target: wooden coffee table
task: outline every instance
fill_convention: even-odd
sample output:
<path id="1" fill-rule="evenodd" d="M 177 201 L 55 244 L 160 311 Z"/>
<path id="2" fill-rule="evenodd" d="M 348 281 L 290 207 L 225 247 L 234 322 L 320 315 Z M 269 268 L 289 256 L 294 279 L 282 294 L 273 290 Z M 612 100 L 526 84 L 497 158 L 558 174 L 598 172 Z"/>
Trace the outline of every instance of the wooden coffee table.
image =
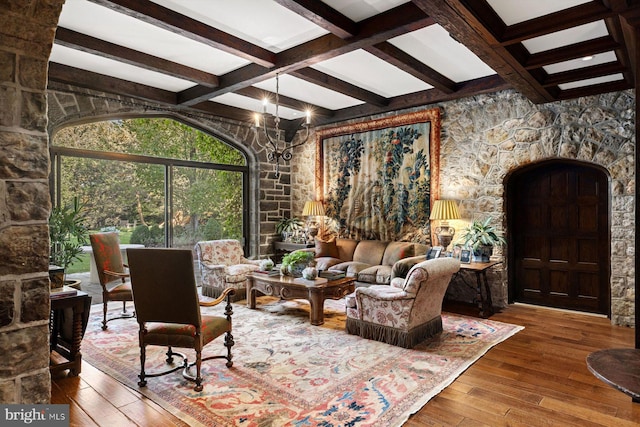
<path id="1" fill-rule="evenodd" d="M 310 324 L 315 325 L 322 325 L 324 321 L 323 307 L 325 299 L 339 299 L 355 290 L 355 277 L 349 277 L 333 280 L 329 280 L 322 278 L 311 280 L 278 275 L 272 276 L 260 273 L 253 273 L 248 275 L 246 291 L 247 295 L 247 306 L 253 310 L 256 306 L 256 291 L 264 295 L 275 296 L 286 300 L 297 299 L 304 299 L 310 301 Z"/>

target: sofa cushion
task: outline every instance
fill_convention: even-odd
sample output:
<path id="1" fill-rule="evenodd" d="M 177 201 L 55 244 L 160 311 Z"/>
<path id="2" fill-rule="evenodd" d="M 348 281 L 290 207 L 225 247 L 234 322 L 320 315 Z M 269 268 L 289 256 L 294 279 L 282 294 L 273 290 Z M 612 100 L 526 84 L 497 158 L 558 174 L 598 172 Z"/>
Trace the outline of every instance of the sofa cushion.
<path id="1" fill-rule="evenodd" d="M 366 268 L 358 273 L 357 277 L 357 281 L 375 284 L 389 284 L 391 275 L 391 266 L 383 265 L 377 265 Z"/>
<path id="2" fill-rule="evenodd" d="M 335 271 L 340 271 L 345 273 L 347 277 L 357 277 L 358 273 L 367 268 L 372 266 L 371 265 L 355 261 L 349 261 L 347 262 L 343 262 L 335 265 L 330 268 L 330 270 Z"/>
<path id="3" fill-rule="evenodd" d="M 370 265 L 378 265 L 382 264 L 383 255 L 389 242 L 385 242 L 373 240 L 361 240 L 355 249 L 352 260 Z"/>
<path id="4" fill-rule="evenodd" d="M 391 266 L 401 259 L 402 259 L 416 255 L 414 252 L 414 244 L 410 242 L 392 242 L 387 245 L 384 254 L 382 264 Z"/>
<path id="5" fill-rule="evenodd" d="M 337 238 L 336 241 L 336 245 L 338 249 L 338 258 L 344 261 L 354 261 L 354 254 L 355 250 L 358 245 L 359 241 L 351 239 L 345 239 Z"/>
<path id="6" fill-rule="evenodd" d="M 319 270 L 328 270 L 334 266 L 343 262 L 343 260 L 337 258 L 329 257 L 321 257 L 315 259 L 316 263 L 316 268 Z"/>
<path id="7" fill-rule="evenodd" d="M 315 241 L 315 257 L 318 258 L 327 257 L 336 258 L 340 258 L 338 249 L 335 238 L 330 241 L 324 241 L 317 239 Z"/>

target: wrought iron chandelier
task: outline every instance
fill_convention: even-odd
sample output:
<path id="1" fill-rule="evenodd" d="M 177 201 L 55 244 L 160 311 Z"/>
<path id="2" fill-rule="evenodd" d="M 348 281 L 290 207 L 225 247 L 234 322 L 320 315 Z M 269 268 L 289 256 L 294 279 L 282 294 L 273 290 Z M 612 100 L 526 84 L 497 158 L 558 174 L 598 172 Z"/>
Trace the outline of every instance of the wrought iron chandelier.
<path id="1" fill-rule="evenodd" d="M 280 128 L 279 105 L 279 72 L 276 76 L 275 108 L 274 125 L 274 131 L 270 134 L 266 124 L 267 108 L 269 101 L 266 97 L 263 101 L 263 115 L 256 113 L 255 118 L 254 130 L 256 133 L 258 144 L 263 148 L 268 150 L 267 157 L 269 161 L 276 161 L 276 166 L 275 177 L 278 178 L 280 174 L 279 171 L 280 159 L 287 161 L 291 160 L 292 156 L 291 150 L 296 147 L 303 145 L 308 141 L 310 132 L 309 128 L 310 122 L 310 111 L 306 110 L 306 117 L 304 125 L 306 129 L 306 135 L 302 140 L 294 144 L 288 144 L 284 141 L 284 147 L 280 147 L 281 138 L 283 130 Z M 259 133 L 261 118 L 262 116 L 262 129 L 267 141 L 267 145 L 260 142 Z"/>

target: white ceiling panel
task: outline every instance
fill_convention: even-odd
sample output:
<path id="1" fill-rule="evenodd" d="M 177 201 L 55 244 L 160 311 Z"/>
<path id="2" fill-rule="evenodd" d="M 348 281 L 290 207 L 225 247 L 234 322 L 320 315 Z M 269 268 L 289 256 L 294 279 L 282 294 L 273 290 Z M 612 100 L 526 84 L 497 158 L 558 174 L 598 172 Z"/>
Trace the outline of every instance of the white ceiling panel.
<path id="1" fill-rule="evenodd" d="M 454 40 L 444 28 L 436 24 L 389 40 L 389 42 L 437 71 L 455 82 L 460 82 L 495 74 L 495 72 L 466 47 Z"/>
<path id="2" fill-rule="evenodd" d="M 394 66 L 362 50 L 357 50 L 311 66 L 320 71 L 385 97 L 392 97 L 432 88 L 433 87 Z"/>
<path id="3" fill-rule="evenodd" d="M 126 47 L 218 75 L 224 74 L 248 64 L 247 60 L 243 59 L 152 25 L 85 0 L 66 0 L 60 18 L 59 25 L 63 27 Z"/>
<path id="4" fill-rule="evenodd" d="M 308 102 L 325 108 L 334 110 L 362 104 L 362 101 L 305 81 L 301 79 L 288 75 L 280 75 L 279 94 L 287 96 L 304 102 Z M 267 91 L 276 92 L 276 79 L 273 78 L 256 84 L 254 86 Z"/>
<path id="5" fill-rule="evenodd" d="M 547 73 L 551 74 L 597 65 L 616 61 L 617 58 L 614 52 L 610 51 L 595 55 L 590 60 L 580 59 L 576 59 L 549 65 L 543 67 Z"/>
<path id="6" fill-rule="evenodd" d="M 322 0 L 322 1 L 349 18 L 355 22 L 359 22 L 365 19 L 386 11 L 405 3 L 409 2 L 409 0 Z"/>
<path id="7" fill-rule="evenodd" d="M 51 52 L 50 61 L 105 75 L 170 91 L 177 92 L 187 89 L 194 85 L 191 81 L 184 80 L 124 63 L 80 51 L 54 44 Z"/>
<path id="8" fill-rule="evenodd" d="M 190 17 L 216 28 L 276 53 L 326 34 L 327 31 L 289 10 L 270 0 L 169 0 L 152 0 L 153 2 Z"/>
<path id="9" fill-rule="evenodd" d="M 597 21 L 564 30 L 526 40 L 522 42 L 526 49 L 532 54 L 585 41 L 605 36 L 609 34 L 604 21 Z"/>
<path id="10" fill-rule="evenodd" d="M 591 85 L 609 82 L 613 81 L 622 80 L 624 76 L 619 73 L 617 74 L 584 80 L 558 85 L 562 90 L 571 89 Z"/>
<path id="11" fill-rule="evenodd" d="M 494 10 L 499 15 L 506 25 L 511 25 L 532 19 L 582 4 L 588 3 L 592 0 L 486 0 Z"/>

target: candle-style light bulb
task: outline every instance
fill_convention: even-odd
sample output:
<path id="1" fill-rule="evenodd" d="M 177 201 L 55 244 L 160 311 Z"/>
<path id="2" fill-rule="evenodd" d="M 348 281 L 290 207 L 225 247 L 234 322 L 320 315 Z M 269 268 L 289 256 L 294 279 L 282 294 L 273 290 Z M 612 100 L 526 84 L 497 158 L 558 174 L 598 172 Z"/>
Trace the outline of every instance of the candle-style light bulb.
<path id="1" fill-rule="evenodd" d="M 267 98 L 264 98 L 262 102 L 263 104 L 263 110 L 266 115 L 267 112 L 267 107 L 269 103 L 269 102 Z"/>
<path id="2" fill-rule="evenodd" d="M 309 125 L 311 120 L 311 114 L 310 110 L 307 110 L 306 113 L 306 124 Z"/>
<path id="3" fill-rule="evenodd" d="M 260 125 L 260 115 L 256 113 L 257 114 L 254 114 L 255 123 L 255 127 L 258 128 Z"/>

